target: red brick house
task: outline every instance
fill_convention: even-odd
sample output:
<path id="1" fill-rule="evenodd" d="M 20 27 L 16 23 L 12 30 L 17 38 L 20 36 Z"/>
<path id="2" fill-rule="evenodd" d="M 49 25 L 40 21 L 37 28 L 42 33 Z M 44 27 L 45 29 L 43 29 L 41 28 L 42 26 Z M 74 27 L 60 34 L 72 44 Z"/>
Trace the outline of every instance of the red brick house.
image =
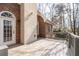
<path id="1" fill-rule="evenodd" d="M 36 40 L 37 40 L 37 32 L 36 28 L 37 30 L 36 24 L 37 26 L 37 13 L 36 4 L 28 3 L 0 3 L 0 45 L 6 44 L 4 45 L 20 44 L 18 43 L 26 44 L 30 42 L 32 42 Z"/>

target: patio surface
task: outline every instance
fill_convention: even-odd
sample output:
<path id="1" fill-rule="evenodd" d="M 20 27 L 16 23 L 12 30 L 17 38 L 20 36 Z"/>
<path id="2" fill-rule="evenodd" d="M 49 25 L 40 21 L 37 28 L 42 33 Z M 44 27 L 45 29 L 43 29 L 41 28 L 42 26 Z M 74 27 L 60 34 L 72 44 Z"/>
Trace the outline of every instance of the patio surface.
<path id="1" fill-rule="evenodd" d="M 60 40 L 62 39 L 58 40 L 45 38 L 43 40 L 41 37 L 41 40 L 39 40 L 30 44 L 26 45 L 23 45 L 12 48 L 8 49 L 8 55 L 11 56 L 68 56 L 66 55 L 67 51 L 67 45 L 65 40 Z"/>

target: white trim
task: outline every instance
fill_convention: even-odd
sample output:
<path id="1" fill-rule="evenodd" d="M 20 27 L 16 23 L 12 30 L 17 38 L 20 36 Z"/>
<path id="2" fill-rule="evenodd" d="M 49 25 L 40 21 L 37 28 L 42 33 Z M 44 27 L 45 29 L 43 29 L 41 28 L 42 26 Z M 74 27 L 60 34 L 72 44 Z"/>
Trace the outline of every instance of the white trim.
<path id="1" fill-rule="evenodd" d="M 11 45 L 11 44 L 15 44 L 16 43 L 16 18 L 14 14 L 8 11 L 2 11 L 2 12 L 0 12 L 0 22 L 1 22 L 1 26 L 0 26 L 2 29 L 1 30 L 2 32 L 0 33 L 1 35 L 0 37 L 1 39 L 0 39 L 0 42 L 1 44 L 5 44 L 5 45 Z M 3 21 L 5 19 L 6 20 L 12 21 L 12 26 L 13 26 L 12 33 L 13 36 L 12 36 L 12 41 L 8 41 L 8 42 L 3 42 Z M 1 16 L 2 13 L 7 12 L 10 13 L 12 15 L 12 18 L 9 18 L 9 17 L 4 17 L 4 16 Z M 14 32 L 15 31 L 15 32 Z M 14 33 L 13 32 L 14 32 Z"/>

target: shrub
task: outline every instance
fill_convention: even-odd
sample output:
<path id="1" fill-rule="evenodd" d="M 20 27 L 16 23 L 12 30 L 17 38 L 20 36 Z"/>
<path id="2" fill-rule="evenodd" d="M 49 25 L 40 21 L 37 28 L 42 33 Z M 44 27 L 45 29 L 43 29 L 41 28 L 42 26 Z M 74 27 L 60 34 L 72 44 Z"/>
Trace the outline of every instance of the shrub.
<path id="1" fill-rule="evenodd" d="M 54 36 L 61 38 L 66 38 L 67 33 L 65 32 L 56 32 L 56 35 Z"/>

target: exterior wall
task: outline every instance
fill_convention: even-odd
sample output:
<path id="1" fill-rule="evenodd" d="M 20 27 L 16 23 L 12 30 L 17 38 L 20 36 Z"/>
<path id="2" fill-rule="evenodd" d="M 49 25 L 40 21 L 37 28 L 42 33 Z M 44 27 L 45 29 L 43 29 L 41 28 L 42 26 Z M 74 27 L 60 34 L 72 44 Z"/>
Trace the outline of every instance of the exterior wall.
<path id="1" fill-rule="evenodd" d="M 43 18 L 41 16 L 37 15 L 39 26 L 39 36 L 37 37 L 45 37 L 45 24 Z"/>
<path id="2" fill-rule="evenodd" d="M 39 23 L 37 19 L 37 35 L 39 38 Z"/>
<path id="3" fill-rule="evenodd" d="M 39 26 L 38 24 L 39 29 L 38 32 L 39 30 L 38 34 L 39 32 L 38 37 L 44 37 L 51 38 L 52 37 L 52 28 L 50 28 L 52 25 L 46 22 L 44 22 L 44 20 L 41 16 L 37 15 L 38 21 Z M 48 29 L 50 29 L 51 31 L 49 33 Z"/>
<path id="4" fill-rule="evenodd" d="M 37 40 L 37 13 L 36 4 L 30 3 L 26 3 L 21 5 L 22 9 L 21 7 L 21 15 L 22 13 L 25 14 L 21 16 L 21 34 L 24 34 L 22 35 L 21 36 L 21 42 L 24 44 L 30 43 Z M 23 6 L 24 7 L 22 7 L 22 6 Z M 24 11 L 24 12 L 23 13 L 23 11 Z M 23 39 L 24 39 L 24 40 L 23 41 Z"/>
<path id="5" fill-rule="evenodd" d="M 21 43 L 24 44 L 24 6 L 23 2 L 20 6 L 20 10 L 21 14 L 20 13 L 21 19 L 21 23 L 20 21 L 21 27 L 20 28 L 21 32 L 20 37 L 21 35 Z"/>
<path id="6" fill-rule="evenodd" d="M 14 3 L 15 4 L 9 3 L 1 3 L 0 6 L 0 11 L 9 11 L 13 13 L 16 17 L 16 39 L 17 43 L 20 42 L 20 35 L 21 37 L 21 43 L 25 44 L 28 43 L 32 42 L 36 40 L 37 40 L 37 9 L 36 4 L 31 3 L 27 3 L 23 4 L 22 2 L 22 4 L 18 4 Z M 21 34 L 20 32 L 21 30 Z M 20 15 L 20 13 L 21 13 L 21 14 Z M 21 20 L 20 21 L 20 19 L 21 19 Z M 20 27 L 20 25 L 21 25 L 21 26 Z"/>
<path id="7" fill-rule="evenodd" d="M 11 12 L 15 15 L 16 19 L 16 43 L 19 43 L 20 41 L 20 5 L 15 3 L 0 3 L 0 12 L 3 11 L 7 11 Z"/>
<path id="8" fill-rule="evenodd" d="M 52 38 L 52 31 L 51 31 L 52 29 L 50 28 L 52 25 L 51 24 L 45 23 L 45 33 L 46 34 L 45 37 L 47 37 L 47 38 Z M 48 29 L 50 29 L 48 30 Z M 50 31 L 49 30 L 50 30 Z"/>

